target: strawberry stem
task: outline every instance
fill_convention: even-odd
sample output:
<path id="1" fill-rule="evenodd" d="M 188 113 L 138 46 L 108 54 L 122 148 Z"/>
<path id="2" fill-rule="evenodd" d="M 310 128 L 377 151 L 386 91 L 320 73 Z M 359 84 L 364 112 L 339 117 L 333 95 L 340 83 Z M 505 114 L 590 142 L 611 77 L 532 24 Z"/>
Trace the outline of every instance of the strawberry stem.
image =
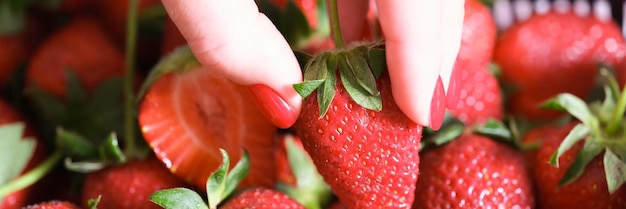
<path id="1" fill-rule="evenodd" d="M 333 39 L 336 47 L 340 49 L 345 47 L 345 45 L 341 32 L 338 14 L 338 9 L 337 0 L 330 0 L 329 5 L 330 9 L 329 14 L 330 12 L 330 21 L 332 32 Z"/>
<path id="2" fill-rule="evenodd" d="M 626 110 L 626 89 L 622 89 L 621 94 L 619 97 L 618 103 L 617 103 L 615 111 L 614 111 L 610 120 L 605 130 L 607 134 L 611 135 L 615 135 L 619 130 L 621 122 L 622 119 Z M 606 95 L 609 96 L 611 95 Z"/>
<path id="3" fill-rule="evenodd" d="M 135 126 L 134 109 L 134 82 L 133 84 L 134 77 L 135 57 L 137 34 L 137 22 L 138 0 L 130 0 L 129 5 L 127 21 L 126 48 L 126 67 L 124 81 L 124 114 L 125 150 L 127 154 L 132 153 L 135 149 L 135 135 L 134 130 Z"/>
<path id="4" fill-rule="evenodd" d="M 41 179 L 49 173 L 61 159 L 63 157 L 63 153 L 59 150 L 57 150 L 49 157 L 43 162 L 33 169 L 17 178 L 9 182 L 0 188 L 0 199 L 1 199 L 14 192 L 20 190 L 29 186 L 35 183 Z"/>

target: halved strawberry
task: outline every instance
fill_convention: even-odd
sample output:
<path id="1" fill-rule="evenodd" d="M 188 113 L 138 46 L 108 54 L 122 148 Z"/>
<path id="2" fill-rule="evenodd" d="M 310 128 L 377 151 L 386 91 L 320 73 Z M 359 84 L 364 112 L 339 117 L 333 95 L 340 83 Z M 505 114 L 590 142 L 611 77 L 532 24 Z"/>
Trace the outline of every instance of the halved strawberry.
<path id="1" fill-rule="evenodd" d="M 275 166 L 273 158 L 274 140 L 277 129 L 253 104 L 253 98 L 246 88 L 218 75 L 209 69 L 202 68 L 189 49 L 185 47 L 178 50 L 163 60 L 151 73 L 144 87 L 145 95 L 141 101 L 139 109 L 139 121 L 144 138 L 153 149 L 157 156 L 177 175 L 200 189 L 204 189 L 207 178 L 221 163 L 220 148 L 227 150 L 233 157 L 233 161 L 238 161 L 244 147 L 249 152 L 252 160 L 250 173 L 240 186 L 263 186 L 272 187 L 275 183 Z"/>

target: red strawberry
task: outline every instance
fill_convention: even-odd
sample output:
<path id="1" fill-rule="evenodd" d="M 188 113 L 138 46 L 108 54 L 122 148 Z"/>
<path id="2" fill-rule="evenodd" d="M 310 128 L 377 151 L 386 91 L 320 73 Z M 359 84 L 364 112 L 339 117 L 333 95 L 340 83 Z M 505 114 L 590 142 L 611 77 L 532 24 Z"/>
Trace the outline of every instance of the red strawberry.
<path id="1" fill-rule="evenodd" d="M 52 201 L 43 202 L 36 204 L 27 206 L 22 209 L 79 209 L 81 208 L 71 202 L 65 201 L 52 200 Z"/>
<path id="2" fill-rule="evenodd" d="M 409 208 L 413 200 L 415 184 L 417 180 L 419 159 L 418 152 L 419 143 L 422 135 L 422 127 L 414 123 L 401 112 L 392 98 L 389 78 L 383 66 L 375 64 L 361 56 L 378 54 L 379 46 L 363 46 L 350 50 L 321 53 L 309 60 L 304 74 L 305 82 L 295 86 L 302 96 L 306 96 L 302 108 L 302 113 L 293 128 L 302 141 L 304 147 L 310 155 L 318 170 L 333 191 L 348 208 L 371 208 L 383 206 L 387 208 Z M 318 94 L 307 96 L 316 89 Z M 348 72 L 355 72 L 358 78 Z M 336 75 L 338 65 L 340 74 Z M 314 84 L 316 88 L 307 88 Z M 377 80 L 375 75 L 382 75 Z M 347 60 L 353 61 L 349 66 Z M 355 97 L 350 95 L 358 95 L 363 97 Z M 324 79 L 322 83 L 317 82 Z"/>
<path id="3" fill-rule="evenodd" d="M 531 120 L 556 118 L 560 112 L 539 109 L 540 104 L 558 93 L 567 92 L 584 97 L 591 92 L 597 73 L 597 62 L 603 62 L 610 65 L 615 65 L 617 61 L 626 55 L 625 44 L 621 31 L 615 22 L 599 20 L 592 16 L 582 17 L 572 12 L 561 12 L 551 11 L 544 14 L 535 15 L 503 32 L 496 46 L 494 60 L 501 68 L 503 85 L 510 86 L 511 90 L 508 106 L 513 113 Z"/>
<path id="4" fill-rule="evenodd" d="M 277 191 L 265 188 L 251 188 L 245 190 L 238 194 L 236 194 L 225 202 L 220 208 L 223 209 L 237 209 L 248 208 L 252 209 L 257 208 L 259 209 L 268 208 L 295 209 L 305 209 L 305 207 L 285 194 Z"/>
<path id="5" fill-rule="evenodd" d="M 583 146 L 584 142 L 582 140 L 564 153 L 559 159 L 559 168 L 549 164 L 550 158 L 557 149 L 563 140 L 577 123 L 573 122 L 566 125 L 560 126 L 545 126 L 530 131 L 524 138 L 525 142 L 539 141 L 541 144 L 540 148 L 528 156 L 534 177 L 537 190 L 538 206 L 542 208 L 569 208 L 573 209 L 578 208 L 626 208 L 626 187 L 623 186 L 612 194 L 608 191 L 604 169 L 604 165 L 600 155 L 596 157 L 590 162 L 582 175 L 572 183 L 559 187 L 560 182 Z"/>
<path id="6" fill-rule="evenodd" d="M 86 175 L 82 189 L 82 193 L 81 204 L 86 206 L 89 200 L 98 198 L 100 196 L 101 198 L 97 206 L 101 209 L 114 208 L 160 208 L 159 206 L 150 202 L 149 198 L 152 193 L 159 190 L 185 186 L 183 182 L 175 176 L 156 158 L 152 156 L 142 160 L 134 160 L 118 166 L 110 166 Z"/>
<path id="7" fill-rule="evenodd" d="M 87 92 L 91 93 L 94 89 L 105 81 L 115 77 L 119 77 L 124 75 L 124 59 L 123 55 L 115 46 L 104 30 L 98 23 L 91 19 L 87 18 L 76 18 L 62 28 L 50 36 L 37 50 L 30 61 L 26 74 L 27 84 L 36 86 L 41 89 L 58 97 L 65 98 L 67 81 L 66 70 L 72 70 L 78 77 Z"/>
<path id="8" fill-rule="evenodd" d="M 246 88 L 216 74 L 209 69 L 202 68 L 188 48 L 181 48 L 164 59 L 153 71 L 143 89 L 145 93 L 139 108 L 139 121 L 144 138 L 170 170 L 199 189 L 204 189 L 207 178 L 220 164 L 219 148 L 225 148 L 233 157 L 233 161 L 237 161 L 242 153 L 241 147 L 247 149 L 253 159 L 250 173 L 240 186 L 253 186 L 274 187 L 276 170 L 273 157 L 274 139 L 277 129 L 258 109 L 252 106 L 254 99 Z"/>
<path id="9" fill-rule="evenodd" d="M 602 69 L 601 74 L 607 82 L 604 100 L 585 104 L 585 101 L 568 93 L 559 94 L 548 101 L 544 106 L 566 111 L 572 115 L 575 119 L 564 125 L 548 124 L 532 130 L 523 138 L 525 142 L 532 142 L 541 144 L 538 149 L 527 154 L 536 184 L 539 208 L 626 208 L 626 187 L 622 185 L 626 180 L 626 163 L 623 159 L 626 155 L 626 138 L 623 129 L 626 122 L 623 116 L 626 109 L 626 103 L 622 102 L 626 95 L 611 84 L 617 82 L 606 69 Z"/>
<path id="10" fill-rule="evenodd" d="M 522 153 L 507 145 L 493 140 L 488 137 L 472 133 L 465 133 L 452 141 L 442 146 L 421 152 L 420 176 L 417 185 L 413 208 L 425 209 L 432 208 L 534 208 L 534 200 L 533 183 L 529 173 L 526 168 L 525 161 Z"/>
<path id="11" fill-rule="evenodd" d="M 0 90 L 4 90 L 5 87 L 10 78 L 16 71 L 20 65 L 25 63 L 32 54 L 36 46 L 40 41 L 37 40 L 41 37 L 42 30 L 40 28 L 39 20 L 31 17 L 26 19 L 26 28 L 19 33 L 5 34 L 0 36 Z"/>
<path id="12" fill-rule="evenodd" d="M 478 0 L 465 0 L 465 12 L 462 35 L 461 41 L 462 41 L 458 57 L 457 62 L 468 62 L 483 66 L 487 65 L 492 59 L 496 41 L 496 27 L 494 19 L 488 7 Z"/>
<path id="13" fill-rule="evenodd" d="M 5 209 L 21 208 L 28 204 L 30 204 L 37 199 L 37 191 L 41 188 L 40 184 L 35 184 L 12 193 L 0 199 L 0 208 Z M 4 125 L 17 122 L 21 122 L 26 123 L 23 137 L 32 138 L 37 138 L 33 128 L 33 127 L 15 107 L 3 100 L 0 100 L 0 125 Z M 34 152 L 30 159 L 21 173 L 22 174 L 33 169 L 45 159 L 46 153 L 42 141 L 37 140 Z"/>
<path id="14" fill-rule="evenodd" d="M 460 62 L 458 58 L 454 68 L 455 73 L 460 73 L 460 87 L 459 99 L 455 107 L 448 109 L 451 114 L 466 124 L 470 125 L 479 123 L 483 123 L 490 119 L 502 120 L 504 116 L 502 97 L 500 90 L 500 86 L 495 76 L 490 73 L 486 65 L 474 64 L 467 62 Z"/>

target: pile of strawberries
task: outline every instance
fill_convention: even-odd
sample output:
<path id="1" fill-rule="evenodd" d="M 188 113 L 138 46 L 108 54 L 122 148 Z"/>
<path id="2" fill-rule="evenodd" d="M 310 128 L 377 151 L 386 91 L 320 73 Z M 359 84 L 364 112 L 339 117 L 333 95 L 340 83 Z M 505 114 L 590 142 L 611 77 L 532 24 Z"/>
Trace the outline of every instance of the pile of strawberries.
<path id="1" fill-rule="evenodd" d="M 624 117 L 626 106 L 626 42 L 617 23 L 566 11 L 547 11 L 502 30 L 497 30 L 489 5 L 477 0 L 466 0 L 462 45 L 454 67 L 454 75 L 461 79 L 458 103 L 448 102 L 445 123 L 437 130 L 415 124 L 402 113 L 394 102 L 386 69 L 384 35 L 379 30 L 373 10 L 364 24 L 363 42 L 336 49 L 328 27 L 334 20 L 327 20 L 327 1 L 305 0 L 258 0 L 259 7 L 276 25 L 293 47 L 303 69 L 304 82 L 292 86 L 304 98 L 302 113 L 293 127 L 277 128 L 254 104 L 256 98 L 249 90 L 201 66 L 190 50 L 158 0 L 138 0 L 137 40 L 127 37 L 128 0 L 66 1 L 8 1 L 0 5 L 10 9 L 14 24 L 0 30 L 0 209 L 33 208 L 417 208 L 626 208 L 626 121 Z"/>

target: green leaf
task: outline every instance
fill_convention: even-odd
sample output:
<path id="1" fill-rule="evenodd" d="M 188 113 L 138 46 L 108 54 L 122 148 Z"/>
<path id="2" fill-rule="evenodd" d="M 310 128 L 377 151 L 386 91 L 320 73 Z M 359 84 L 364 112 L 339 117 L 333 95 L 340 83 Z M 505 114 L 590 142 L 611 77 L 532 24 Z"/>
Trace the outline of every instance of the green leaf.
<path id="1" fill-rule="evenodd" d="M 368 64 L 367 60 L 360 50 L 354 50 L 343 54 L 348 68 L 342 72 L 343 76 L 349 76 L 354 77 L 361 88 L 367 91 L 371 95 L 378 95 L 380 94 L 376 86 L 376 81 L 374 76 Z"/>
<path id="2" fill-rule="evenodd" d="M 171 189 L 167 189 L 154 192 L 150 197 L 150 201 L 155 203 L 166 209 L 209 209 L 209 208 L 204 201 L 200 195 L 194 191 L 186 188 L 173 188 Z"/>
<path id="3" fill-rule="evenodd" d="M 294 54 L 299 64 L 301 69 L 304 70 L 306 65 L 313 57 L 313 56 L 305 52 L 297 50 L 293 50 Z"/>
<path id="4" fill-rule="evenodd" d="M 223 199 L 226 187 L 226 175 L 227 177 L 230 161 L 228 154 L 225 150 L 220 148 L 221 156 L 222 154 L 223 161 L 216 171 L 215 171 L 210 175 L 206 184 L 206 188 L 208 199 L 209 207 L 213 209 L 218 207 L 216 206 L 219 205 Z"/>
<path id="5" fill-rule="evenodd" d="M 82 173 L 89 173 L 100 170 L 108 165 L 107 163 L 99 160 L 91 160 L 73 161 L 71 158 L 67 157 L 64 161 L 64 166 L 67 170 Z"/>
<path id="6" fill-rule="evenodd" d="M 585 169 L 588 164 L 598 155 L 604 150 L 604 147 L 594 142 L 594 140 L 585 140 L 585 144 L 576 157 L 574 161 L 563 177 L 559 183 L 559 187 L 570 183 L 574 181 L 581 176 Z"/>
<path id="7" fill-rule="evenodd" d="M 454 140 L 462 134 L 466 126 L 460 121 L 455 121 L 457 122 L 452 122 L 445 127 L 447 128 L 435 131 L 432 136 L 425 139 L 420 143 L 420 151 L 431 148 L 440 146 Z"/>
<path id="8" fill-rule="evenodd" d="M 612 194 L 623 185 L 626 180 L 626 164 L 624 161 L 620 160 L 618 156 L 609 149 L 606 149 L 603 160 L 605 172 L 609 193 Z"/>
<path id="9" fill-rule="evenodd" d="M 321 54 L 310 60 L 310 61 L 305 67 L 305 71 L 303 77 L 305 81 L 316 80 L 322 80 L 322 81 L 326 79 L 328 72 L 328 63 L 327 61 L 331 55 L 330 53 L 321 53 Z"/>
<path id="10" fill-rule="evenodd" d="M 250 158 L 248 153 L 244 148 L 243 155 L 238 162 L 230 171 L 226 177 L 226 186 L 223 194 L 222 195 L 222 199 L 224 199 L 234 192 L 236 188 L 247 175 L 249 173 L 250 165 Z"/>
<path id="11" fill-rule="evenodd" d="M 321 85 L 324 83 L 324 80 L 311 80 L 309 81 L 305 81 L 301 83 L 295 84 L 294 83 L 293 87 L 296 91 L 302 98 L 306 98 L 308 96 L 313 92 Z"/>
<path id="12" fill-rule="evenodd" d="M 387 67 L 386 62 L 386 53 L 384 48 L 372 48 L 368 50 L 368 57 L 369 63 L 371 70 L 376 78 L 379 78 Z"/>
<path id="13" fill-rule="evenodd" d="M 559 110 L 565 110 L 575 117 L 590 128 L 595 130 L 598 129 L 598 122 L 596 118 L 589 109 L 586 102 L 572 94 L 568 93 L 562 93 L 545 102 L 541 107 L 554 109 Z"/>
<path id="14" fill-rule="evenodd" d="M 91 159 L 96 159 L 98 153 L 96 148 L 94 144 L 90 141 L 77 132 L 66 130 L 62 128 L 57 128 L 56 136 L 55 140 L 57 149 L 62 150 L 65 155 L 71 158 L 82 160 Z"/>
<path id="15" fill-rule="evenodd" d="M 17 33 L 23 30 L 25 26 L 26 22 L 26 8 L 15 8 L 18 7 L 22 7 L 11 3 L 11 1 L 0 1 L 0 36 L 3 36 Z"/>
<path id="16" fill-rule="evenodd" d="M 2 163 L 0 163 L 0 185 L 3 185 L 18 176 L 24 169 L 35 151 L 36 141 L 31 138 L 23 138 L 23 134 L 25 128 L 23 123 L 11 123 L 0 126 L 0 138 L 2 138 L 2 146 L 0 146 L 0 159 L 2 159 Z"/>
<path id="17" fill-rule="evenodd" d="M 315 35 L 322 37 L 329 37 L 330 35 L 330 19 L 328 14 L 328 8 L 326 4 L 326 1 L 316 1 L 317 3 L 317 9 L 316 13 L 317 21 L 317 27 L 315 31 Z"/>
<path id="18" fill-rule="evenodd" d="M 511 132 L 504 123 L 494 119 L 488 119 L 485 123 L 474 128 L 474 131 L 480 134 L 505 141 L 509 141 L 513 140 L 513 136 Z"/>
<path id="19" fill-rule="evenodd" d="M 286 148 L 289 165 L 297 183 L 295 187 L 281 182 L 276 185 L 278 190 L 288 195 L 300 203 L 308 209 L 320 209 L 329 202 L 332 196 L 332 192 L 329 187 L 325 182 L 322 176 L 318 172 L 314 164 L 306 151 L 301 147 L 296 144 L 296 140 L 293 135 L 287 134 L 285 137 L 284 141 Z"/>
<path id="20" fill-rule="evenodd" d="M 97 195 L 99 196 L 95 199 L 89 199 L 87 205 L 88 205 L 88 209 L 97 209 L 97 206 L 101 200 L 101 195 Z"/>
<path id="21" fill-rule="evenodd" d="M 568 134 L 565 138 L 561 143 L 556 151 L 551 155 L 550 159 L 550 163 L 558 168 L 559 164 L 559 160 L 558 162 L 559 157 L 572 147 L 574 145 L 578 142 L 584 139 L 589 135 L 590 131 L 589 127 L 588 127 L 583 124 L 577 124 Z"/>
<path id="22" fill-rule="evenodd" d="M 362 87 L 357 80 L 352 74 L 351 70 L 347 62 L 343 61 L 338 61 L 339 65 L 340 75 L 344 87 L 350 96 L 356 103 L 365 108 L 371 110 L 378 111 L 382 110 L 382 101 L 380 95 L 373 95 Z"/>
<path id="23" fill-rule="evenodd" d="M 288 2 L 284 12 L 282 13 L 278 27 L 281 32 L 287 41 L 291 46 L 297 46 L 304 42 L 312 35 L 312 31 L 310 26 L 304 14 L 293 1 L 286 1 Z"/>
<path id="24" fill-rule="evenodd" d="M 330 56 L 327 61 L 327 70 L 326 79 L 322 85 L 320 90 L 318 90 L 318 103 L 320 110 L 320 119 L 326 114 L 335 95 L 336 89 L 336 70 L 338 65 L 336 56 Z"/>
<path id="25" fill-rule="evenodd" d="M 71 105 L 78 104 L 83 104 L 87 100 L 87 96 L 83 86 L 80 82 L 80 80 L 73 70 L 72 70 L 68 68 L 65 71 L 67 78 L 66 94 L 67 96 L 67 103 Z"/>
<path id="26" fill-rule="evenodd" d="M 126 162 L 127 159 L 119 145 L 118 141 L 117 136 L 115 133 L 111 133 L 107 138 L 98 148 L 100 159 L 104 160 L 105 162 L 122 163 Z"/>

